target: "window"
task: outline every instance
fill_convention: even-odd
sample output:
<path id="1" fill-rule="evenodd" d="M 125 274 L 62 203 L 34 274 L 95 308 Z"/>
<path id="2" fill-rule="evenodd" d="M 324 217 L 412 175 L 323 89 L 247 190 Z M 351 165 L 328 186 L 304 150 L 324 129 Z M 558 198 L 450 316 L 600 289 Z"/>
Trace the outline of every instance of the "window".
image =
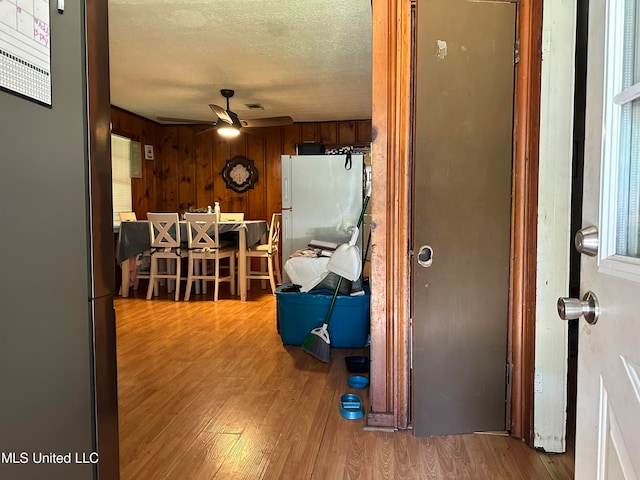
<path id="1" fill-rule="evenodd" d="M 112 134 L 111 139 L 112 177 L 113 218 L 114 226 L 120 225 L 119 212 L 132 212 L 132 195 L 130 171 L 130 158 L 131 140 L 127 138 Z"/>
<path id="2" fill-rule="evenodd" d="M 640 211 L 640 7 L 635 0 L 610 0 L 607 5 L 607 44 L 605 55 L 604 132 L 602 156 L 601 215 L 601 233 L 600 266 L 607 273 L 640 281 L 640 229 L 638 216 Z"/>

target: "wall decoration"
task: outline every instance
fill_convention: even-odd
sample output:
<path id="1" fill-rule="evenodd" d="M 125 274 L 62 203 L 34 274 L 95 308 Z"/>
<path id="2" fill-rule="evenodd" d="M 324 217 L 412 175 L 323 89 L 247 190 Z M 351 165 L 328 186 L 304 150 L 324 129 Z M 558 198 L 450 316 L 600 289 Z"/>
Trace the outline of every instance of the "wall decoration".
<path id="1" fill-rule="evenodd" d="M 141 146 L 140 142 L 134 141 L 130 141 L 130 178 L 142 178 L 142 173 L 141 150 Z"/>
<path id="2" fill-rule="evenodd" d="M 227 160 L 221 174 L 226 184 L 227 188 L 232 190 L 238 193 L 242 193 L 250 189 L 254 189 L 254 185 L 258 180 L 258 174 L 253 161 L 243 156 L 238 155 L 229 160 Z"/>
<path id="3" fill-rule="evenodd" d="M 9 0 L 0 2 L 0 22 L 3 26 L 0 30 L 0 89 L 5 90 L 49 107 L 51 106 L 50 37 L 49 0 Z"/>

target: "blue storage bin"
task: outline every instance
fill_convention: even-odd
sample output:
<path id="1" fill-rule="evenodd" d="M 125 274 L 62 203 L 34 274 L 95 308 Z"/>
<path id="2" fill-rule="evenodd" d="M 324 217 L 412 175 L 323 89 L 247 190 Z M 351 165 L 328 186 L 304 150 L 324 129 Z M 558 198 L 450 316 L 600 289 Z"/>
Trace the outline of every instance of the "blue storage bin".
<path id="1" fill-rule="evenodd" d="M 325 290 L 306 292 L 308 293 L 285 291 L 291 288 L 292 284 L 284 284 L 276 289 L 277 305 L 277 328 L 284 345 L 301 345 L 313 328 L 320 327 L 325 319 L 334 293 Z M 338 295 L 335 302 L 328 329 L 332 348 L 361 348 L 367 345 L 369 329 L 370 309 L 370 295 L 368 287 L 364 286 L 365 295 L 354 296 Z"/>

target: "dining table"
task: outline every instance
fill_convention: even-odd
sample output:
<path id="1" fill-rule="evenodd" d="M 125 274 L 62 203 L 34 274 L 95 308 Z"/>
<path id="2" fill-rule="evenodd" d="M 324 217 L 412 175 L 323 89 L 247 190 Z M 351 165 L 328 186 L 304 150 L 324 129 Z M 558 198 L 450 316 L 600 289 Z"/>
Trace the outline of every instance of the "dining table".
<path id="1" fill-rule="evenodd" d="M 116 261 L 121 265 L 122 273 L 122 287 L 120 293 L 123 297 L 128 297 L 130 278 L 129 261 L 135 261 L 136 256 L 151 249 L 149 224 L 147 220 L 121 222 L 115 251 Z M 268 223 L 264 220 L 245 220 L 239 221 L 218 222 L 218 235 L 237 232 L 238 259 L 238 274 L 237 289 L 241 301 L 246 301 L 247 297 L 246 264 L 246 250 L 257 244 L 264 238 L 268 231 Z M 181 245 L 187 249 L 187 228 L 185 220 L 179 222 Z"/>

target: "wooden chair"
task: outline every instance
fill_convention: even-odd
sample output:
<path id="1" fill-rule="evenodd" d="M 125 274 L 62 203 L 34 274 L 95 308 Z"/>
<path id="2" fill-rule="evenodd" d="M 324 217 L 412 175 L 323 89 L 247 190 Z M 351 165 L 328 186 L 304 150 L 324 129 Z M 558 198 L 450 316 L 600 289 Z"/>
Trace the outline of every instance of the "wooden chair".
<path id="1" fill-rule="evenodd" d="M 226 213 L 220 213 L 220 221 L 223 222 L 230 222 L 234 221 L 236 222 L 240 222 L 244 221 L 244 213 L 242 212 L 228 212 Z"/>
<path id="2" fill-rule="evenodd" d="M 175 286 L 175 301 L 179 301 L 181 272 L 181 260 L 186 254 L 180 250 L 180 236 L 179 219 L 177 213 L 146 213 L 149 222 L 151 253 L 151 260 L 149 284 L 146 298 L 151 300 L 152 294 L 159 295 L 159 279 L 168 279 L 167 288 L 170 293 Z M 164 259 L 167 263 L 165 271 L 159 271 L 159 261 Z"/>
<path id="3" fill-rule="evenodd" d="M 207 291 L 204 286 L 206 281 L 214 281 L 214 301 L 218 301 L 219 289 L 219 283 L 223 281 L 230 281 L 231 295 L 235 295 L 235 274 L 229 274 L 221 277 L 220 270 L 220 259 L 229 258 L 230 273 L 235 271 L 235 264 L 236 250 L 235 246 L 228 246 L 222 245 L 219 238 L 218 225 L 215 214 L 201 213 L 186 213 L 185 218 L 187 224 L 188 246 L 188 270 L 186 288 L 184 300 L 189 301 L 192 283 L 196 280 L 201 280 L 203 284 L 203 291 Z M 211 259 L 214 263 L 213 268 L 210 273 L 207 264 Z"/>
<path id="4" fill-rule="evenodd" d="M 129 221 L 137 221 L 137 217 L 135 212 L 120 212 L 118 213 L 120 221 L 120 222 Z"/>
<path id="5" fill-rule="evenodd" d="M 282 213 L 273 213 L 268 234 L 267 243 L 254 246 L 246 250 L 247 278 L 247 289 L 249 289 L 251 280 L 262 280 L 262 288 L 266 288 L 265 280 L 269 280 L 273 294 L 275 295 L 276 287 L 276 279 L 274 275 L 274 270 L 277 277 L 278 283 L 282 283 L 278 250 L 281 218 Z M 252 270 L 252 258 L 260 258 L 260 270 Z"/>
<path id="6" fill-rule="evenodd" d="M 123 262 L 122 267 L 130 269 L 130 278 L 133 278 L 133 289 L 137 291 L 140 279 L 149 279 L 150 277 L 148 268 L 150 265 L 150 250 L 146 250 L 134 258 L 129 259 L 127 262 Z M 118 214 L 120 222 L 137 221 L 137 217 L 135 212 L 119 212 Z M 124 283 L 121 287 L 121 296 L 126 289 L 130 288 L 130 284 L 125 286 Z M 132 262 L 134 262 L 136 268 L 133 268 Z"/>

